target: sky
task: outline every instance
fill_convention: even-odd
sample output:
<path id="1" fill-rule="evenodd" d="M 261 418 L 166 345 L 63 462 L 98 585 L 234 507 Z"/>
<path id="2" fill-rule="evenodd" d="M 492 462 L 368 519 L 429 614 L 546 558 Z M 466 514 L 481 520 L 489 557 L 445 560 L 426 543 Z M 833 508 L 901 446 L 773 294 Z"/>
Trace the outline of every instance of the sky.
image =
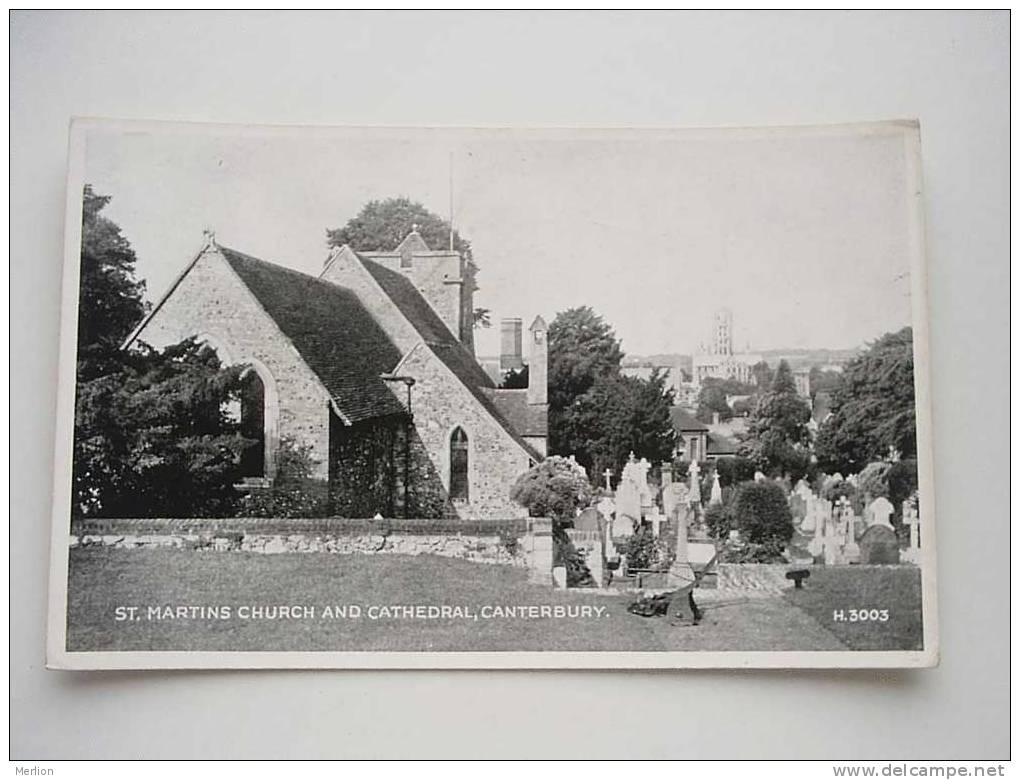
<path id="1" fill-rule="evenodd" d="M 477 354 L 498 355 L 500 317 L 518 316 L 528 323 L 539 313 L 548 321 L 567 308 L 589 304 L 612 325 L 627 354 L 692 353 L 707 337 L 715 309 L 731 308 L 737 349 L 854 348 L 910 323 L 911 193 L 903 129 L 895 125 L 756 131 L 719 130 L 295 129 L 146 124 L 91 128 L 86 136 L 83 180 L 112 199 L 104 214 L 117 223 L 134 248 L 149 300 L 156 300 L 202 245 L 204 228 L 214 229 L 219 244 L 311 274 L 318 274 L 327 255 L 326 229 L 340 227 L 370 200 L 405 195 L 446 218 L 452 197 L 454 225 L 471 242 L 479 272 L 475 305 L 491 309 L 494 328 L 476 331 Z"/>

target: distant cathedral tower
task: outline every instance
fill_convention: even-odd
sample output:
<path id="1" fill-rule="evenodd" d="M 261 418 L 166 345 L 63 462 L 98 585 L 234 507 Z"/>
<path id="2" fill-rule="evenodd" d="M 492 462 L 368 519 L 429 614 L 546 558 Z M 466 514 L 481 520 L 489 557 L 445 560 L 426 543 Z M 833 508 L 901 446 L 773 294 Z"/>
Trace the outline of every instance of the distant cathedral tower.
<path id="1" fill-rule="evenodd" d="M 713 336 L 712 349 L 713 354 L 725 356 L 733 355 L 733 315 L 731 310 L 727 308 L 721 308 L 714 314 L 714 332 Z"/>

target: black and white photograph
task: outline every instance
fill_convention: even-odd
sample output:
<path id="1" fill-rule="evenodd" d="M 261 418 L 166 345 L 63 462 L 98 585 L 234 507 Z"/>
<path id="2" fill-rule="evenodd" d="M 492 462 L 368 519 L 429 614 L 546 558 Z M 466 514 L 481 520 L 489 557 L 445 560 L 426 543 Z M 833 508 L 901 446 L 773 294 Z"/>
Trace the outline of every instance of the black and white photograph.
<path id="1" fill-rule="evenodd" d="M 928 666 L 937 663 L 922 225 L 919 130 L 916 123 L 687 131 L 627 129 L 279 128 L 78 120 L 72 128 L 63 332 L 65 350 L 54 526 L 50 665 L 60 668 L 195 666 L 477 667 Z"/>

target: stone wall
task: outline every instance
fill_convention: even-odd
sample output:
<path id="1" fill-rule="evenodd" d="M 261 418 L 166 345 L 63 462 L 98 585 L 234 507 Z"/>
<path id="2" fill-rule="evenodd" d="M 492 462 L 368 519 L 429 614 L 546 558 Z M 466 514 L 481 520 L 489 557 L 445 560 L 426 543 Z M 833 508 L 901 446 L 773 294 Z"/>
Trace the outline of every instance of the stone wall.
<path id="1" fill-rule="evenodd" d="M 265 554 L 297 553 L 435 555 L 491 564 L 500 564 L 529 569 L 529 580 L 551 584 L 552 555 L 551 521 L 541 518 L 490 522 L 438 521 L 425 519 L 370 521 L 366 520 L 250 518 L 224 519 L 147 519 L 84 520 L 73 524 L 69 547 L 105 547 L 117 549 L 171 548 L 207 552 L 243 552 Z"/>

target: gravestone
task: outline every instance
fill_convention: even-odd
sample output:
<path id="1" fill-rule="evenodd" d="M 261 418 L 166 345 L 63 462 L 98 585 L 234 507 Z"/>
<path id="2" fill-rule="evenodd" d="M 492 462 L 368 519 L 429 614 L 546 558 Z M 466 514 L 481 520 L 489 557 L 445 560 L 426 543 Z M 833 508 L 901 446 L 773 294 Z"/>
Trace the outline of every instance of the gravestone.
<path id="1" fill-rule="evenodd" d="M 679 507 L 687 503 L 687 496 L 688 492 L 686 486 L 681 482 L 673 482 L 664 487 L 662 495 L 663 511 L 667 517 L 672 519 Z"/>
<path id="2" fill-rule="evenodd" d="M 651 523 L 654 537 L 658 539 L 662 522 L 666 520 L 666 516 L 659 513 L 658 507 L 654 505 L 645 513 L 645 520 Z"/>
<path id="3" fill-rule="evenodd" d="M 856 519 L 849 501 L 846 497 L 840 499 L 841 511 L 841 522 L 844 539 L 842 550 L 843 563 L 858 563 L 860 559 L 860 549 L 855 539 L 855 529 Z"/>
<path id="4" fill-rule="evenodd" d="M 596 507 L 588 507 L 577 516 L 574 521 L 574 528 L 579 531 L 602 534 L 604 519 Z"/>
<path id="5" fill-rule="evenodd" d="M 640 523 L 641 514 L 640 495 L 637 485 L 626 479 L 621 479 L 615 495 L 616 512 L 613 524 L 613 537 L 624 537 L 633 535 L 635 526 Z"/>
<path id="6" fill-rule="evenodd" d="M 881 525 L 893 530 L 890 518 L 894 512 L 894 508 L 891 502 L 883 496 L 879 496 L 868 505 L 865 515 L 869 528 L 874 525 Z"/>
<path id="7" fill-rule="evenodd" d="M 900 561 L 899 544 L 895 533 L 890 527 L 877 523 L 868 527 L 862 536 L 860 542 L 860 563 L 870 565 L 885 565 L 898 564 Z"/>
<path id="8" fill-rule="evenodd" d="M 677 516 L 677 529 L 674 560 L 670 567 L 667 577 L 667 586 L 673 588 L 681 588 L 689 585 L 695 581 L 694 572 L 689 562 L 688 539 L 688 527 L 694 516 L 693 510 L 688 507 L 680 507 Z"/>
<path id="9" fill-rule="evenodd" d="M 811 519 L 811 524 L 814 534 L 808 545 L 808 550 L 813 557 L 817 558 L 823 555 L 825 548 L 824 542 L 826 521 L 830 503 L 820 498 L 813 498 L 809 505 L 809 511 Z"/>
<path id="10" fill-rule="evenodd" d="M 691 505 L 699 505 L 701 501 L 700 480 L 699 481 L 700 471 L 697 461 L 692 461 L 689 470 L 689 482 L 688 503 Z"/>
<path id="11" fill-rule="evenodd" d="M 909 528 L 910 534 L 910 547 L 902 553 L 902 558 L 912 563 L 919 565 L 921 560 L 920 550 L 919 529 L 919 515 L 916 503 L 916 495 L 902 503 L 902 513 L 903 523 Z"/>
<path id="12" fill-rule="evenodd" d="M 722 504 L 722 491 L 718 472 L 713 472 L 713 481 L 710 494 L 710 504 Z"/>

